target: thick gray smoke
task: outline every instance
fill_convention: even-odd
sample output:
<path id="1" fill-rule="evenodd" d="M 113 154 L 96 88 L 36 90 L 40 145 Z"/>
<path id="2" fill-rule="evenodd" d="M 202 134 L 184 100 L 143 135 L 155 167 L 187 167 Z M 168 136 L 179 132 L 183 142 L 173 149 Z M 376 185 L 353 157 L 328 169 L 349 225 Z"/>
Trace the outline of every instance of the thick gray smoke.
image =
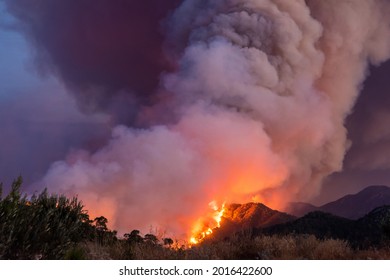
<path id="1" fill-rule="evenodd" d="M 78 194 L 94 215 L 107 215 L 114 228 L 124 231 L 134 228 L 146 230 L 151 226 L 161 227 L 176 234 L 188 233 L 198 217 L 207 214 L 209 203 L 260 201 L 272 207 L 282 208 L 284 203 L 296 199 L 307 199 L 318 192 L 324 177 L 341 169 L 344 155 L 348 145 L 344 123 L 356 100 L 369 63 L 380 63 L 390 56 L 389 2 L 376 0 L 295 0 L 185 0 L 171 17 L 166 46 L 170 56 L 178 66 L 177 71 L 163 75 L 161 80 L 162 90 L 173 94 L 176 106 L 172 109 L 178 117 L 175 124 L 157 126 L 142 130 L 121 126 L 114 129 L 112 139 L 108 145 L 93 155 L 83 150 L 70 155 L 67 160 L 54 163 L 43 180 L 44 186 L 70 194 Z"/>

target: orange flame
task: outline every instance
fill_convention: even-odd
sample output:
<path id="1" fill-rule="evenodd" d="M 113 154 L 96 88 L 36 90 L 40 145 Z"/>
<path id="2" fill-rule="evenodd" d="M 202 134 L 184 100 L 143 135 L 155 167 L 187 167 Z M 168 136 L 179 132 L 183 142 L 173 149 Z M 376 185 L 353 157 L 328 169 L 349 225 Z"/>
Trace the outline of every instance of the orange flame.
<path id="1" fill-rule="evenodd" d="M 190 244 L 195 245 L 199 243 L 204 240 L 207 236 L 211 235 L 215 229 L 220 227 L 220 224 L 225 211 L 225 201 L 220 208 L 218 206 L 216 201 L 213 201 L 209 203 L 210 208 L 214 211 L 211 216 L 208 220 L 203 219 L 199 219 L 194 226 L 192 231 L 192 235 L 189 241 Z"/>

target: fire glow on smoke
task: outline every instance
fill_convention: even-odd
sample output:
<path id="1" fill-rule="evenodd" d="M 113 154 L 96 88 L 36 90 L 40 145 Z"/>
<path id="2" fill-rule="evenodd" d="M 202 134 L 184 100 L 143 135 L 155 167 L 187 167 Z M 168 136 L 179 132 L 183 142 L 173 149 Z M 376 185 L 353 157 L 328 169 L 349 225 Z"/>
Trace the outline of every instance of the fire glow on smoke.
<path id="1" fill-rule="evenodd" d="M 140 129 L 122 125 L 114 128 L 109 143 L 96 152 L 80 151 L 72 152 L 67 159 L 53 164 L 41 182 L 51 190 L 79 196 L 94 215 L 105 215 L 111 222 L 110 226 L 122 232 L 137 228 L 146 232 L 150 226 L 156 226 L 176 235 L 184 234 L 195 245 L 219 227 L 226 203 L 244 203 L 255 199 L 280 210 L 287 201 L 307 199 L 318 193 L 323 179 L 331 173 L 341 170 L 343 158 L 348 144 L 344 120 L 354 105 L 369 62 L 380 63 L 389 57 L 390 51 L 388 15 L 390 10 L 388 1 L 366 0 L 250 0 L 184 0 L 167 20 L 166 41 L 167 55 L 177 69 L 162 74 L 154 108 L 140 109 L 139 115 L 153 120 L 150 126 Z M 211 210 L 205 208 L 211 200 Z M 165 122 L 167 114 L 172 118 Z"/>

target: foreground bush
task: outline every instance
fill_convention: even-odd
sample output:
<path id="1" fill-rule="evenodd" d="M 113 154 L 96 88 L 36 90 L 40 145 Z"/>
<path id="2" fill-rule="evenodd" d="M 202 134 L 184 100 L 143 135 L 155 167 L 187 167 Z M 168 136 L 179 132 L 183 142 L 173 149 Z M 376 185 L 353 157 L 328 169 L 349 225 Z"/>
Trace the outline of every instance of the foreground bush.
<path id="1" fill-rule="evenodd" d="M 49 195 L 46 190 L 36 196 L 29 198 L 25 195 L 22 195 L 20 189 L 23 180 L 19 177 L 12 185 L 10 193 L 2 199 L 0 194 L 0 259 L 60 259 L 72 245 L 79 242 L 92 233 L 92 228 L 88 216 L 80 202 L 75 198 L 69 199 L 64 196 Z"/>

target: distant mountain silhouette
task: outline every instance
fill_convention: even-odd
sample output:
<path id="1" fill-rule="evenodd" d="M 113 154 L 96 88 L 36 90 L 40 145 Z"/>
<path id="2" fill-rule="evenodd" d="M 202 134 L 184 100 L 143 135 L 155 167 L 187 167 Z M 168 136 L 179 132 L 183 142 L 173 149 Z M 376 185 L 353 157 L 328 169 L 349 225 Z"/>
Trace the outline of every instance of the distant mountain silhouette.
<path id="1" fill-rule="evenodd" d="M 276 225 L 263 229 L 256 231 L 259 233 L 284 235 L 293 233 L 294 234 L 310 234 L 314 235 L 319 238 L 323 239 L 328 238 L 339 239 L 343 239 L 345 240 L 350 238 L 350 234 L 352 234 L 351 228 L 353 228 L 355 224 L 355 221 L 333 215 L 329 213 L 319 212 L 321 211 L 314 211 L 316 212 L 311 212 L 306 215 L 291 222 Z"/>
<path id="2" fill-rule="evenodd" d="M 352 219 L 358 219 L 369 213 L 369 212 L 378 207 L 385 205 L 390 205 L 390 188 L 386 186 L 370 186 L 355 194 L 347 195 L 337 200 L 318 207 L 307 203 L 292 203 L 287 207 L 285 211 L 295 216 L 301 217 L 306 214 L 313 211 L 320 211 L 330 213 L 342 217 Z"/>
<path id="3" fill-rule="evenodd" d="M 339 239 L 346 240 L 352 246 L 356 248 L 368 248 L 383 245 L 384 243 L 389 244 L 390 240 L 390 206 L 383 206 L 375 209 L 363 217 L 357 220 L 352 220 L 336 216 L 331 214 L 318 211 L 312 212 L 304 216 L 293 221 L 282 224 L 275 225 L 267 228 L 259 228 L 254 230 L 254 236 L 263 234 L 270 235 L 305 234 L 315 235 L 319 239 Z"/>

